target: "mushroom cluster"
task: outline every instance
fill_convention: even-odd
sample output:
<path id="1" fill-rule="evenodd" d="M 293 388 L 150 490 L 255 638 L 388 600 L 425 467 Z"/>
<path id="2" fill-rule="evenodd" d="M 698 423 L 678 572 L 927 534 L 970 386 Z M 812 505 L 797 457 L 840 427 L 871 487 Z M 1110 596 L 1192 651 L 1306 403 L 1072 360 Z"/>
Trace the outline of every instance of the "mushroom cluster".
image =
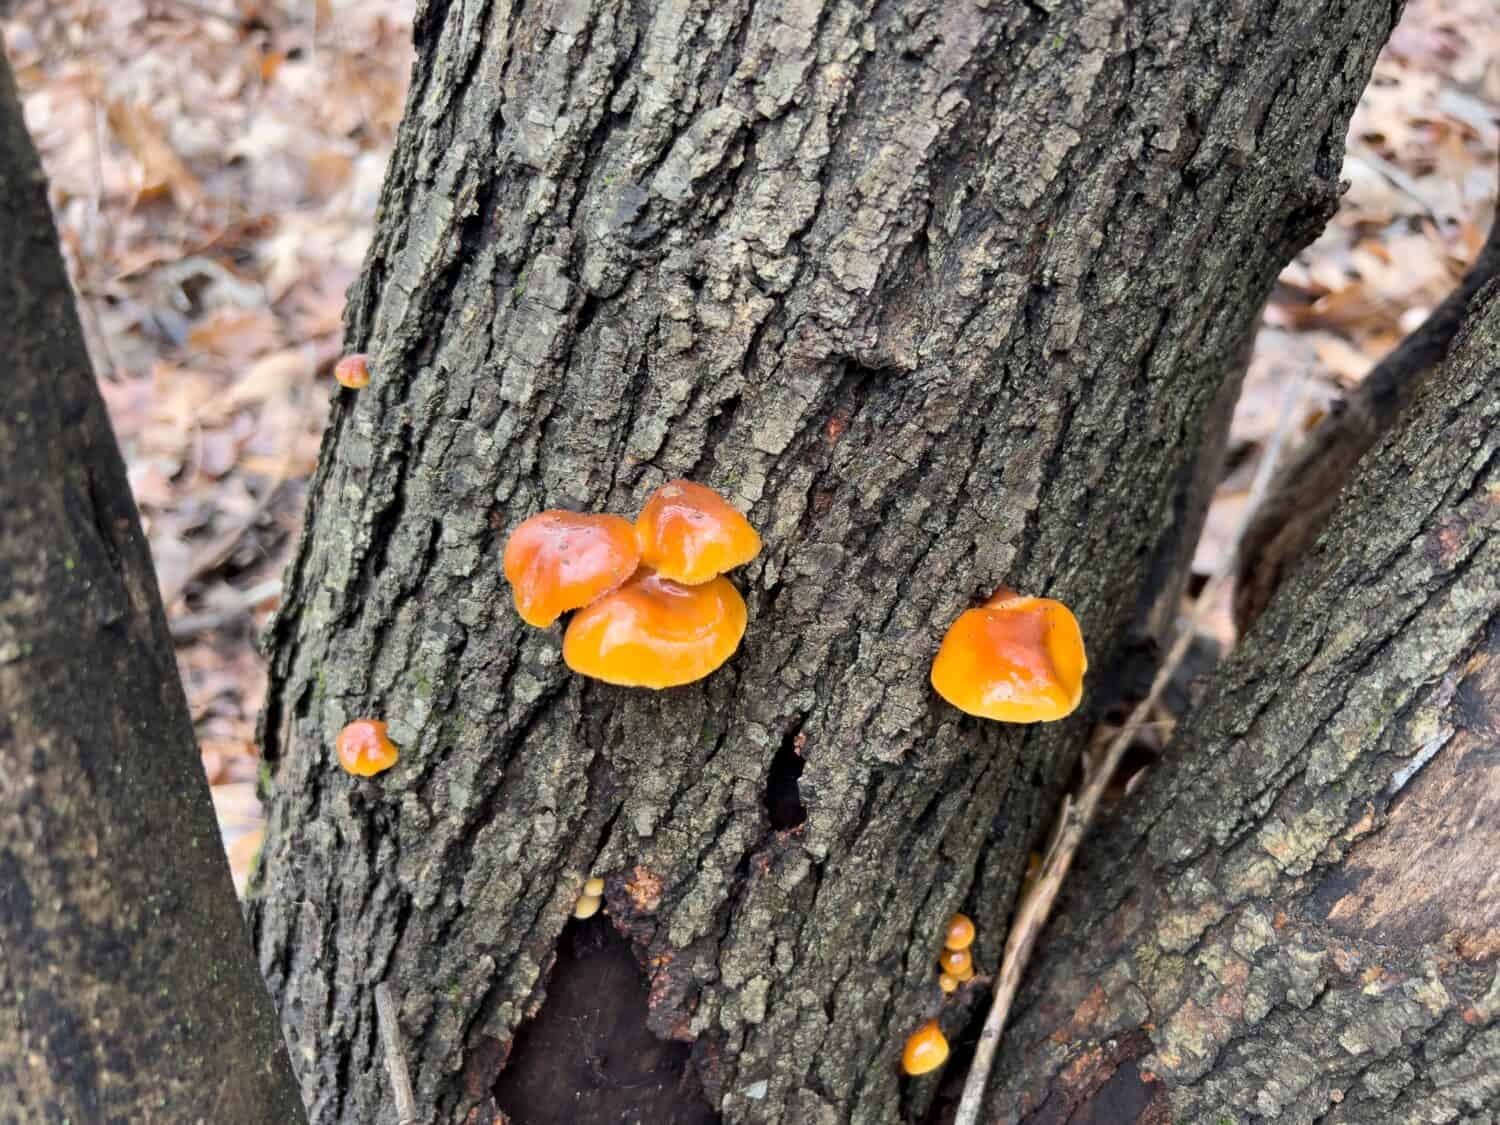
<path id="1" fill-rule="evenodd" d="M 1080 703 L 1087 660 L 1081 630 L 1071 611 L 1063 603 L 1046 598 L 1024 596 L 1003 588 L 981 607 L 963 612 L 946 633 L 931 669 L 931 684 L 944 699 L 969 715 L 1009 723 L 1031 723 L 1059 720 L 1072 712 Z"/>
<path id="2" fill-rule="evenodd" d="M 674 480 L 655 490 L 633 524 L 615 515 L 547 510 L 522 522 L 507 540 L 503 562 L 518 614 L 530 625 L 549 628 L 563 614 L 575 610 L 563 638 L 563 660 L 577 673 L 617 685 L 661 689 L 700 680 L 722 665 L 737 650 L 747 623 L 746 603 L 724 573 L 753 559 L 761 551 L 761 538 L 743 515 L 712 489 L 684 480 Z"/>
<path id="3" fill-rule="evenodd" d="M 588 919 L 598 912 L 602 904 L 602 898 L 605 888 L 604 880 L 596 876 L 586 879 L 582 892 L 575 904 L 573 917 L 580 920 Z"/>
<path id="4" fill-rule="evenodd" d="M 975 938 L 975 928 L 971 920 L 963 913 L 956 913 L 948 922 L 944 935 L 944 948 L 938 956 L 940 989 L 945 993 L 953 993 L 959 985 L 974 978 L 974 971 L 969 947 Z"/>

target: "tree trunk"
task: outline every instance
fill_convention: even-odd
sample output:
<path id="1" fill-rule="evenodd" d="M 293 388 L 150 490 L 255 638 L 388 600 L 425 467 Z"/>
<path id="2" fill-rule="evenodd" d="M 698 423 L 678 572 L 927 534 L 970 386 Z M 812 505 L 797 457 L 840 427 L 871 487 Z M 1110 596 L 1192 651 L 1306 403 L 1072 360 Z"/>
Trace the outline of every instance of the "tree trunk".
<path id="1" fill-rule="evenodd" d="M 314 1121 L 365 1122 L 390 1113 L 369 994 L 378 980 L 393 983 L 424 1122 L 493 1121 L 496 1075 L 541 1067 L 554 1083 L 508 1082 L 497 1096 L 516 1124 L 539 1122 L 580 1093 L 579 1059 L 618 1119 L 644 1114 L 611 1064 L 635 1048 L 629 1025 L 694 1045 L 672 1117 L 655 1102 L 648 1120 L 885 1121 L 920 1113 L 931 1083 L 904 1088 L 895 1065 L 905 1035 L 940 1003 L 933 961 L 944 920 L 962 906 L 980 922 L 979 963 L 992 969 L 1025 855 L 1047 825 L 1091 715 L 1042 728 L 1003 729 L 964 718 L 930 695 L 927 668 L 943 630 L 963 607 L 1002 584 L 1067 600 L 1092 644 L 1091 707 L 1109 700 L 1133 618 L 1176 583 L 1201 510 L 1191 468 L 1218 453 L 1202 439 L 1277 271 L 1332 213 L 1346 121 L 1396 13 L 1386 0 L 846 4 L 427 2 L 417 15 L 418 62 L 367 268 L 351 304 L 350 342 L 373 353 L 374 384 L 335 409 L 273 647 L 263 747 L 274 768 L 271 817 L 254 915 L 262 966 L 278 999 Z M 651 488 L 679 474 L 719 487 L 750 512 L 768 546 L 741 579 L 752 617 L 742 653 L 707 682 L 657 695 L 571 678 L 559 661 L 559 633 L 527 630 L 511 610 L 498 559 L 506 531 L 549 505 L 634 513 Z M 604 923 L 559 940 L 584 876 L 607 873 L 609 920 L 646 968 L 646 984 L 597 989 L 591 1012 L 616 1011 L 621 1025 L 549 1039 L 547 1007 L 597 967 L 586 945 L 608 939 Z M 351 780 L 333 765 L 331 739 L 356 715 L 386 718 L 402 761 L 375 781 Z M 663 1058 L 653 1091 L 675 1083 L 676 1058 Z"/>
<path id="2" fill-rule="evenodd" d="M 89 364 L 48 207 L 41 168 L 26 132 L 9 70 L 0 53 L 0 308 L 3 312 L 6 403 L 0 411 L 0 967 L 0 1120 L 34 1122 L 199 1121 L 283 1125 L 305 1119 L 272 1006 L 257 973 L 221 847 L 150 561 L 119 454 Z"/>
<path id="3" fill-rule="evenodd" d="M 1500 1113 L 1500 886 L 1494 874 L 1500 847 L 1500 289 L 1488 288 L 1445 365 L 1421 391 L 1403 428 L 1369 455 L 1323 536 L 1230 661 L 1125 816 L 1090 843 L 1027 988 L 990 1101 L 995 1122 L 1247 1121 L 1358 1123 L 1493 1121 Z"/>

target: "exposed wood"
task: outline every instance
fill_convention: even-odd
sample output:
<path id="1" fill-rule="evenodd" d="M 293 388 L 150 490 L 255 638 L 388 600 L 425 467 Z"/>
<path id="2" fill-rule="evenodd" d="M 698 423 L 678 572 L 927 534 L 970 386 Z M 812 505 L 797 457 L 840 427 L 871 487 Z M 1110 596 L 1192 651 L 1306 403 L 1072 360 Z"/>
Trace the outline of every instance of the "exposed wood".
<path id="1" fill-rule="evenodd" d="M 1500 1111 L 1500 884 L 1493 859 L 1500 845 L 1500 435 L 1500 290 L 1483 290 L 1446 363 L 1418 394 L 1402 426 L 1370 453 L 1306 562 L 1284 586 L 1118 823 L 1087 845 L 1010 1033 L 1026 1048 L 1006 1055 L 989 1096 L 992 1121 L 1058 1122 L 1082 1119 L 1100 1097 L 1133 1098 L 1140 1109 L 1116 1120 L 1368 1123 L 1493 1120 Z"/>
<path id="2" fill-rule="evenodd" d="M 152 567 L 120 456 L 89 363 L 47 202 L 45 184 L 4 56 L 0 55 L 0 333 L 6 396 L 0 415 L 0 1120 L 11 1122 L 193 1121 L 288 1125 L 305 1119 L 270 999 L 257 972 L 217 831 Z"/>
<path id="3" fill-rule="evenodd" d="M 1213 460 L 1203 437 L 1279 269 L 1332 213 L 1346 121 L 1396 13 L 1386 0 L 825 2 L 429 2 L 417 15 L 419 59 L 370 257 L 354 296 L 349 348 L 373 353 L 373 386 L 340 396 L 311 493 L 308 529 L 275 627 L 264 748 L 274 769 L 272 810 L 255 909 L 261 963 L 279 999 L 315 1121 L 365 1122 L 391 1113 L 367 994 L 383 978 L 397 991 L 418 1103 L 433 1121 L 462 1122 L 525 1049 L 516 1033 L 547 1001 L 557 942 L 586 873 L 609 874 L 608 913 L 647 973 L 649 1030 L 686 1043 L 710 1104 L 726 1121 L 881 1122 L 923 1113 L 932 1083 L 904 1083 L 896 1065 L 904 1035 L 942 1003 L 932 962 L 947 915 L 961 906 L 979 923 L 979 967 L 993 971 L 1025 856 L 1045 831 L 1092 714 L 1043 728 L 998 730 L 956 714 L 930 695 L 926 671 L 943 629 L 963 607 L 1002 584 L 1068 601 L 1091 643 L 1090 709 L 1110 700 L 1135 612 L 1176 581 L 1199 514 L 1188 467 Z M 611 689 L 566 675 L 556 635 L 520 625 L 498 571 L 505 532 L 541 507 L 605 508 L 632 516 L 652 487 L 679 474 L 719 487 L 750 512 L 768 547 L 740 574 L 752 618 L 742 653 L 706 683 L 659 694 Z M 347 719 L 384 717 L 403 759 L 375 781 L 354 781 L 332 766 L 331 741 Z M 943 1009 L 955 1029 L 971 1010 L 962 998 Z"/>

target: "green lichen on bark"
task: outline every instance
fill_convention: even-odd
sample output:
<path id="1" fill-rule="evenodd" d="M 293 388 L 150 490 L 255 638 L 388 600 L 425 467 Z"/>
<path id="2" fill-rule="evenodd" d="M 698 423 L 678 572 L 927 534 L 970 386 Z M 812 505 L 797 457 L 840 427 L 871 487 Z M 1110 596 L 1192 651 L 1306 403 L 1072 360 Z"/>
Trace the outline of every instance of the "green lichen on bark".
<path id="1" fill-rule="evenodd" d="M 961 903 L 980 921 L 979 962 L 993 967 L 1020 869 L 1066 776 L 1089 715 L 1045 729 L 990 731 L 935 702 L 925 676 L 942 629 L 968 602 L 1002 583 L 1067 600 L 1093 644 L 1095 698 L 1105 697 L 1136 607 L 1175 581 L 1200 508 L 1187 479 L 1275 273 L 1331 212 L 1346 120 L 1394 14 L 1387 3 L 840 3 L 433 3 L 417 15 L 419 60 L 367 270 L 352 299 L 351 342 L 373 353 L 374 384 L 336 409 L 273 646 L 265 745 L 277 775 L 255 915 L 262 963 L 278 996 L 315 1121 L 363 1121 L 390 1108 L 371 1033 L 370 986 L 394 981 L 426 1119 L 455 1122 L 483 1098 L 519 1022 L 544 999 L 552 948 L 586 871 L 610 871 L 609 907 L 652 973 L 652 1028 L 695 1040 L 699 1071 L 727 1121 L 888 1121 L 900 1114 L 896 1061 L 904 1034 L 938 1002 L 931 960 L 944 919 Z M 569 679 L 555 634 L 526 630 L 510 611 L 497 560 L 505 531 L 548 505 L 634 512 L 652 487 L 680 474 L 717 486 L 750 512 L 768 546 L 742 577 L 752 619 L 742 654 L 704 684 L 656 696 Z M 345 720 L 369 712 L 387 719 L 403 761 L 372 785 L 332 769 L 330 740 Z M 770 764 L 788 743 L 801 750 L 805 826 L 772 831 L 762 801 Z"/>
<path id="2" fill-rule="evenodd" d="M 1440 373 L 1425 387 L 1401 430 L 1372 451 L 1317 545 L 1224 669 L 1127 815 L 1091 843 L 1010 1034 L 1035 1050 L 1010 1052 L 991 1093 L 995 1121 L 1050 1121 L 1100 1097 L 1125 1062 L 1138 1069 L 1153 1101 L 1173 1119 L 1350 1123 L 1493 1121 L 1500 1113 L 1500 895 L 1492 871 L 1500 834 L 1500 310 L 1492 287 Z M 1126 1037 L 1137 1045 L 1125 1059 L 1110 1046 Z"/>

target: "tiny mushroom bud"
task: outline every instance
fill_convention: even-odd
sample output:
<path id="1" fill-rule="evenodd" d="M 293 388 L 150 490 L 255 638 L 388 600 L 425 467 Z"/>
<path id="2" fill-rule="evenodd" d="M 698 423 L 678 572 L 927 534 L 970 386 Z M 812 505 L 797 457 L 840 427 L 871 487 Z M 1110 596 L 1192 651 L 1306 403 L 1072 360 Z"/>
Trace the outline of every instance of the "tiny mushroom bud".
<path id="1" fill-rule="evenodd" d="M 577 900 L 573 913 L 574 918 L 582 920 L 592 917 L 599 910 L 601 903 L 601 897 L 594 895 L 583 895 Z"/>
<path id="2" fill-rule="evenodd" d="M 722 577 L 694 586 L 681 585 L 643 568 L 630 582 L 578 612 L 569 623 L 563 642 L 564 661 L 577 673 L 617 685 L 660 689 L 689 683 L 711 674 L 736 651 L 748 621 L 745 603 L 735 587 Z"/>
<path id="3" fill-rule="evenodd" d="M 602 896 L 605 889 L 605 883 L 603 879 L 598 877 L 591 877 L 584 883 L 583 894 L 596 897 Z"/>
<path id="4" fill-rule="evenodd" d="M 348 773 L 363 777 L 373 776 L 393 766 L 398 759 L 398 750 L 386 736 L 387 724 L 379 720 L 360 719 L 351 722 L 342 729 L 336 740 L 336 752 L 341 765 Z"/>
<path id="5" fill-rule="evenodd" d="M 931 670 L 931 684 L 945 700 L 969 714 L 1004 722 L 1025 723 L 1061 719 L 1078 707 L 1087 660 L 1079 624 L 1064 604 L 1051 599 L 1021 596 L 1004 589 L 982 607 L 963 612 L 946 634 Z"/>
<path id="6" fill-rule="evenodd" d="M 972 976 L 972 959 L 970 953 L 966 950 L 959 950 L 945 949 L 940 954 L 938 959 L 940 967 L 944 972 L 962 980 Z"/>
<path id="7" fill-rule="evenodd" d="M 949 1051 L 948 1043 L 936 1020 L 929 1020 L 916 1030 L 908 1039 L 903 1050 L 902 1065 L 906 1073 L 914 1076 L 927 1073 L 939 1067 L 946 1061 Z"/>
<path id="8" fill-rule="evenodd" d="M 949 920 L 944 937 L 944 944 L 947 950 L 965 950 L 971 945 L 975 937 L 975 928 L 971 920 L 965 914 L 957 913 Z"/>
<path id="9" fill-rule="evenodd" d="M 939 975 L 939 985 L 941 990 L 945 993 L 952 993 L 957 989 L 960 983 L 958 979 L 947 973 L 943 973 Z"/>
<path id="10" fill-rule="evenodd" d="M 621 517 L 604 514 L 586 514 L 560 510 L 547 510 L 522 522 L 508 538 L 502 561 L 518 613 L 528 624 L 542 628 L 552 625 L 562 613 L 588 605 L 626 582 L 634 574 L 641 557 L 633 526 Z"/>
<path id="11" fill-rule="evenodd" d="M 354 353 L 343 357 L 335 364 L 334 375 L 337 382 L 345 388 L 358 389 L 368 386 L 370 382 L 370 375 L 368 363 L 369 356 L 364 353 Z"/>
<path id="12" fill-rule="evenodd" d="M 688 585 L 702 584 L 754 558 L 761 549 L 761 538 L 744 516 L 713 490 L 686 480 L 674 480 L 658 488 L 647 501 L 636 521 L 644 563 L 667 578 Z"/>

